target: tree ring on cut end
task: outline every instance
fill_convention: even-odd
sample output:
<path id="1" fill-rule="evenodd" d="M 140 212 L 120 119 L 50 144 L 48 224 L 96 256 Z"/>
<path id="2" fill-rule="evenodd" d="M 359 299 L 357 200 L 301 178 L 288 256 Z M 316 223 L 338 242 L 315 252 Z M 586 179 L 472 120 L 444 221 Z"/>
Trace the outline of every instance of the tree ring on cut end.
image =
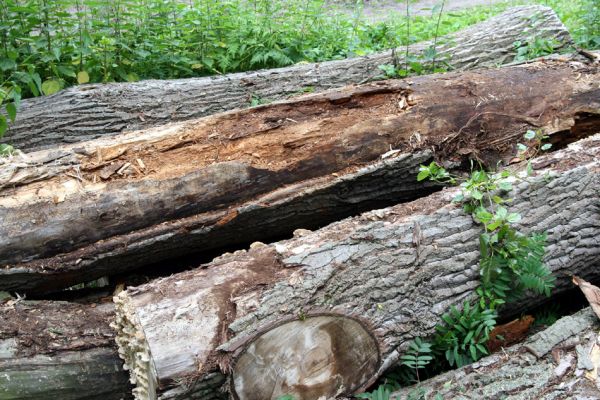
<path id="1" fill-rule="evenodd" d="M 264 332 L 249 342 L 237 359 L 233 368 L 231 390 L 234 397 L 239 400 L 260 400 L 273 399 L 290 394 L 295 400 L 313 400 L 322 397 L 329 398 L 344 394 L 351 394 L 369 384 L 376 374 L 380 365 L 380 353 L 377 341 L 365 325 L 356 319 L 336 314 L 322 314 L 280 324 Z"/>

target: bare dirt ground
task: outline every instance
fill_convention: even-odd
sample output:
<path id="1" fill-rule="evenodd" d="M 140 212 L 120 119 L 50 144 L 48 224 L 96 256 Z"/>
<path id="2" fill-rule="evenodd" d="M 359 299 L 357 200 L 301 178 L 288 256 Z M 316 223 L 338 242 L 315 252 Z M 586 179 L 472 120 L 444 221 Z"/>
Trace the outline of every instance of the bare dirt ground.
<path id="1" fill-rule="evenodd" d="M 365 0 L 363 12 L 364 17 L 371 21 L 378 21 L 386 19 L 395 14 L 405 15 L 406 11 L 406 3 L 402 0 Z M 490 5 L 503 2 L 506 0 L 446 0 L 444 6 L 444 11 L 450 11 L 483 5 Z M 409 10 L 411 15 L 420 15 L 425 16 L 431 14 L 432 10 L 437 4 L 441 4 L 441 0 L 418 0 L 409 2 Z M 354 2 L 346 0 L 347 1 L 334 1 L 350 12 L 353 10 Z"/>

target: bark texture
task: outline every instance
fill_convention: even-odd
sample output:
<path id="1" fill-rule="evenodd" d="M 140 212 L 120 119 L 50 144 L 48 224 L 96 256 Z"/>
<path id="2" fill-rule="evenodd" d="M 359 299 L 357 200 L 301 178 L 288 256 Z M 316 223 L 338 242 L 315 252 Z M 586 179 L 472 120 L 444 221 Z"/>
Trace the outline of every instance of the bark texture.
<path id="1" fill-rule="evenodd" d="M 30 302 L 10 300 L 0 305 L 0 399 L 42 400 L 53 399 L 78 400 L 115 400 L 132 398 L 127 374 L 122 368 L 122 363 L 118 357 L 114 341 L 114 333 L 109 326 L 109 322 L 113 315 L 113 306 L 108 304 L 95 307 L 64 302 Z"/>
<path id="2" fill-rule="evenodd" d="M 418 393 L 424 398 L 433 398 L 438 394 L 444 399 L 466 400 L 471 399 L 512 399 L 517 400 L 540 399 L 554 400 L 565 399 L 600 399 L 600 337 L 598 333 L 600 325 L 596 316 L 589 307 L 576 314 L 562 318 L 550 327 L 532 336 L 524 342 L 482 359 L 478 362 L 460 369 L 445 373 L 423 382 L 417 387 L 407 388 L 392 394 L 391 399 L 405 400 Z"/>
<path id="3" fill-rule="evenodd" d="M 317 373 L 312 363 L 306 366 L 305 375 L 277 372 L 283 361 L 272 360 L 270 365 L 257 361 L 251 366 L 259 370 L 268 367 L 272 382 L 270 398 L 292 393 L 298 399 L 313 399 L 331 392 L 345 394 L 363 388 L 398 360 L 404 346 L 416 336 L 430 336 L 444 311 L 472 296 L 479 283 L 479 236 L 482 230 L 460 207 L 447 204 L 457 191 L 453 188 L 409 203 L 366 213 L 361 216 L 340 221 L 314 232 L 301 231 L 292 239 L 268 245 L 256 243 L 248 250 L 224 255 L 198 269 L 175 275 L 124 291 L 115 297 L 117 316 L 115 324 L 119 351 L 132 373 L 137 398 L 162 399 L 205 398 L 207 380 L 219 373 L 231 374 L 229 387 L 234 398 L 245 399 L 259 398 L 237 390 L 243 377 L 238 370 L 238 364 L 249 352 L 257 360 L 262 353 L 254 344 L 289 320 L 312 325 L 312 319 L 324 315 L 352 318 L 362 322 L 366 330 L 376 338 L 379 348 L 372 355 L 379 360 L 376 373 L 351 385 L 341 385 L 335 377 L 341 361 L 317 344 L 333 342 L 337 335 L 330 333 L 320 340 L 297 340 L 306 344 L 300 351 L 305 354 L 319 354 Z M 557 279 L 555 293 L 572 287 L 571 276 L 579 273 L 589 279 L 600 279 L 600 135 L 573 144 L 568 148 L 540 158 L 532 164 L 538 175 L 517 183 L 511 210 L 523 214 L 520 230 L 526 233 L 546 231 L 548 235 L 545 261 Z M 541 299 L 532 297 L 504 312 L 535 304 Z M 289 347 L 286 360 L 300 357 Z M 352 365 L 361 371 L 362 365 Z"/>
<path id="4" fill-rule="evenodd" d="M 365 57 L 323 63 L 298 65 L 287 68 L 203 78 L 165 81 L 151 80 L 136 83 L 94 84 L 74 87 L 51 96 L 23 101 L 16 121 L 11 127 L 6 137 L 7 141 L 23 151 L 30 151 L 62 143 L 70 143 L 161 125 L 171 121 L 187 120 L 238 108 L 248 108 L 253 96 L 270 101 L 281 99 L 309 91 L 319 91 L 354 83 L 366 82 L 381 74 L 378 65 L 393 63 L 390 51 Z M 536 38 L 555 40 L 557 49 L 571 43 L 570 35 L 553 11 L 549 7 L 529 6 L 512 9 L 487 21 L 440 39 L 438 49 L 440 60 L 446 60 L 454 68 L 460 70 L 504 64 L 513 61 L 515 54 L 514 42 L 518 40 L 525 43 Z M 410 53 L 421 54 L 433 43 L 427 42 L 412 46 Z M 404 51 L 397 53 L 401 65 Z"/>
<path id="5" fill-rule="evenodd" d="M 516 144 L 527 129 L 543 129 L 558 145 L 596 131 L 600 122 L 599 66 L 566 58 L 498 69 L 417 77 L 410 82 L 388 81 L 347 88 L 247 110 L 235 111 L 184 123 L 27 154 L 0 161 L 0 219 L 0 290 L 29 291 L 48 291 L 182 255 L 291 233 L 294 228 L 312 228 L 365 210 L 422 196 L 432 189 L 415 181 L 418 165 L 429 161 L 433 155 L 455 165 L 469 157 L 495 164 L 498 159 L 514 157 Z"/>

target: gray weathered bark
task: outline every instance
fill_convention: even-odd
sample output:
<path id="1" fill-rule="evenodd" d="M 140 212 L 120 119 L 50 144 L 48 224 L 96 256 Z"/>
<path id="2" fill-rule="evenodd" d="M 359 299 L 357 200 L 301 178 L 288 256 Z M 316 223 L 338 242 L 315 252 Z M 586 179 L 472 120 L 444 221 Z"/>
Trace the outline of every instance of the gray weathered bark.
<path id="1" fill-rule="evenodd" d="M 363 388 L 397 360 L 404 346 L 413 338 L 432 334 L 441 316 L 450 307 L 472 297 L 479 283 L 479 236 L 482 230 L 459 206 L 447 204 L 458 190 L 450 189 L 409 203 L 370 212 L 332 224 L 315 232 L 298 232 L 295 238 L 270 245 L 256 243 L 248 250 L 224 255 L 198 269 L 178 274 L 121 292 L 115 299 L 117 316 L 115 324 L 119 352 L 129 367 L 136 385 L 135 394 L 139 399 L 165 399 L 202 398 L 207 391 L 206 380 L 219 373 L 231 374 L 230 390 L 236 399 L 264 398 L 264 392 L 256 396 L 245 391 L 248 381 L 244 371 L 253 370 L 265 382 L 268 399 L 291 393 L 298 399 L 316 399 L 322 394 L 346 393 Z M 600 279 L 600 134 L 532 162 L 537 176 L 517 182 L 511 210 L 523 214 L 520 230 L 524 232 L 548 232 L 545 262 L 556 277 L 556 293 L 572 287 L 571 276 L 582 274 L 587 279 Z M 377 372 L 340 387 L 344 363 L 333 350 L 338 333 L 300 334 L 288 341 L 305 345 L 281 349 L 282 355 L 275 355 L 260 340 L 287 321 L 294 320 L 311 328 L 317 316 L 346 317 L 361 321 L 363 326 L 378 342 L 379 349 L 373 350 L 370 360 L 377 359 Z M 505 312 L 535 305 L 539 298 L 531 297 L 525 302 L 509 306 Z M 283 367 L 291 360 L 301 363 L 292 373 Z M 369 362 L 352 366 L 360 372 L 371 371 Z M 249 353 L 251 362 L 245 358 L 241 370 L 238 363 Z M 363 345 L 356 345 L 358 352 L 364 351 Z"/>
<path id="2" fill-rule="evenodd" d="M 414 181 L 419 164 L 429 161 L 433 150 L 438 158 L 456 163 L 470 157 L 494 163 L 497 159 L 514 157 L 516 144 L 527 129 L 542 129 L 557 142 L 574 140 L 581 135 L 598 131 L 600 108 L 600 66 L 563 58 L 498 69 L 417 77 L 409 82 L 389 81 L 348 88 L 247 110 L 235 111 L 184 123 L 27 154 L 0 161 L 0 220 L 0 290 L 48 291 L 190 253 L 291 233 L 294 228 L 312 228 L 374 207 L 419 197 L 431 189 Z"/>
<path id="3" fill-rule="evenodd" d="M 460 369 L 445 373 L 423 382 L 418 386 L 404 389 L 392 394 L 391 399 L 402 400 L 415 397 L 417 393 L 423 398 L 432 399 L 438 394 L 444 399 L 462 400 L 473 399 L 511 399 L 518 400 L 541 399 L 553 400 L 564 399 L 600 399 L 600 378 L 598 374 L 600 365 L 600 337 L 598 333 L 600 326 L 597 317 L 589 307 L 571 316 L 564 317 L 545 330 L 532 336 L 524 342 L 510 347 L 496 354 L 483 358 L 478 362 Z"/>
<path id="4" fill-rule="evenodd" d="M 237 108 L 249 107 L 252 96 L 271 101 L 281 99 L 308 91 L 317 91 L 367 81 L 381 74 L 378 65 L 393 63 L 390 51 L 365 57 L 315 64 L 308 64 L 278 69 L 205 78 L 164 81 L 151 80 L 134 83 L 97 84 L 74 87 L 51 96 L 26 100 L 21 105 L 16 122 L 11 126 L 5 140 L 23 151 L 31 151 L 62 143 L 71 143 L 159 125 L 172 121 L 186 120 Z M 538 38 L 554 40 L 557 49 L 571 43 L 570 35 L 553 11 L 549 7 L 527 6 L 512 9 L 487 21 L 440 39 L 438 59 L 446 59 L 453 68 L 460 70 L 505 64 L 512 61 L 515 55 L 514 41 L 526 42 Z M 433 43 L 428 42 L 411 46 L 411 53 L 420 54 Z M 404 51 L 397 53 L 401 64 Z"/>
<path id="5" fill-rule="evenodd" d="M 108 304 L 95 307 L 64 302 L 30 302 L 10 300 L 0 305 L 0 399 L 45 400 L 49 399 L 74 400 L 110 400 L 129 399 L 131 395 L 131 388 L 128 382 L 128 375 L 122 368 L 122 364 L 117 355 L 114 340 L 114 333 L 109 326 L 110 318 L 113 318 L 113 306 Z"/>

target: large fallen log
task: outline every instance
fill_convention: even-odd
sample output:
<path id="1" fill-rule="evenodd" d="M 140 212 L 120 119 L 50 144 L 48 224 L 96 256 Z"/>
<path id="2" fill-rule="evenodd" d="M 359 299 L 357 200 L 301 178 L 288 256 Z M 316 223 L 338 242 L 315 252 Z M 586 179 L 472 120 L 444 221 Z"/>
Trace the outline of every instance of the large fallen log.
<path id="1" fill-rule="evenodd" d="M 136 386 L 134 393 L 137 399 L 200 399 L 221 389 L 212 385 L 217 373 L 229 376 L 226 388 L 234 399 L 274 399 L 290 393 L 296 399 L 314 399 L 361 391 L 398 359 L 403 347 L 414 337 L 432 335 L 441 316 L 451 306 L 473 297 L 479 282 L 479 236 L 483 230 L 459 206 L 446 204 L 458 191 L 451 189 L 405 204 L 370 212 L 332 224 L 315 232 L 300 232 L 295 238 L 270 245 L 255 243 L 249 250 L 226 254 L 199 268 L 123 291 L 115 297 L 117 342 Z M 600 134 L 533 162 L 538 175 L 518 182 L 511 209 L 524 215 L 520 229 L 524 232 L 548 232 L 545 261 L 556 278 L 555 294 L 572 287 L 572 274 L 584 274 L 589 279 L 600 279 Z M 505 309 L 504 313 L 536 305 L 540 298 L 531 297 Z"/>
<path id="2" fill-rule="evenodd" d="M 514 156 L 515 146 L 527 129 L 543 129 L 556 143 L 572 140 L 598 130 L 600 108 L 599 65 L 565 59 L 555 59 L 499 69 L 418 77 L 410 81 L 386 81 L 324 93 L 247 110 L 235 111 L 184 123 L 27 154 L 0 161 L 0 290 L 27 291 L 48 291 L 190 253 L 289 234 L 296 228 L 312 228 L 368 209 L 422 196 L 433 189 L 414 180 L 419 164 L 429 161 L 434 152 L 439 159 L 456 163 L 470 156 L 491 163 Z"/>
<path id="3" fill-rule="evenodd" d="M 194 339 L 178 341 L 179 333 L 164 338 L 176 345 L 189 346 L 186 366 L 206 359 L 206 354 L 194 347 L 211 346 L 209 336 L 219 330 L 224 341 L 231 336 L 226 325 L 235 320 L 236 332 L 244 329 L 244 319 L 248 322 L 264 320 L 270 309 L 276 321 L 296 316 L 308 320 L 314 308 L 319 307 L 321 312 L 350 317 L 349 325 L 338 324 L 343 336 L 346 329 L 360 332 L 365 343 L 370 343 L 364 332 L 376 327 L 376 337 L 391 349 L 417 335 L 426 335 L 447 307 L 470 295 L 477 284 L 477 228 L 466 215 L 450 206 L 433 213 L 453 195 L 449 192 L 421 199 L 413 203 L 376 211 L 338 223 L 314 233 L 298 232 L 298 238 L 274 244 L 268 249 L 255 245 L 252 252 L 226 256 L 204 267 L 210 276 L 196 301 L 183 291 L 173 319 L 167 317 L 173 310 L 156 309 L 170 329 L 177 322 L 186 330 L 191 323 L 194 329 L 189 334 Z M 115 395 L 105 394 L 106 399 L 124 397 L 129 389 L 119 368 L 104 376 L 103 371 L 113 371 L 111 365 L 120 365 L 108 327 L 107 308 L 44 302 L 31 306 L 20 300 L 0 305 L 0 387 L 18 399 L 37 399 L 44 393 L 60 393 L 55 398 L 90 399 L 101 388 L 114 391 Z M 534 229 L 549 229 L 548 261 L 557 276 L 558 291 L 571 286 L 571 273 L 581 273 L 589 279 L 598 278 L 598 181 L 597 154 L 600 138 L 587 140 L 567 154 L 563 151 L 539 160 L 534 168 L 553 166 L 557 169 L 568 168 L 558 179 L 549 174 L 540 188 L 520 188 L 517 204 L 520 210 L 536 205 L 523 223 Z M 193 377 L 176 377 L 164 398 L 224 399 L 228 394 L 219 390 L 227 377 L 215 368 L 215 372 L 201 375 L 204 391 L 200 391 L 201 382 Z M 187 291 L 193 282 L 200 281 L 202 270 L 197 270 L 191 278 L 189 273 L 158 282 L 154 294 L 148 286 L 132 290 L 118 299 L 122 305 L 139 301 L 140 296 L 157 297 L 154 305 L 171 304 L 167 299 L 183 287 Z M 236 276 L 247 266 L 250 280 L 231 286 L 216 275 L 220 271 L 229 271 Z M 422 226 L 424 233 L 420 248 L 412 247 L 414 226 Z M 217 304 L 207 303 L 207 287 L 216 282 L 212 288 L 224 301 Z M 68 356 L 78 361 L 75 371 L 83 379 L 73 380 L 70 364 L 61 349 L 69 350 Z M 256 286 L 292 274 L 288 279 L 255 292 Z M 216 305 L 223 308 L 211 322 L 199 315 L 209 315 Z M 399 354 L 393 352 L 379 370 L 383 371 Z M 372 320 L 373 326 L 366 329 L 352 322 Z M 286 262 L 285 254 L 298 253 Z M 122 329 L 127 320 L 121 319 L 118 326 Z M 152 362 L 141 354 L 140 362 Z M 233 289 L 237 290 L 229 300 L 228 291 Z M 597 158 L 591 166 L 587 164 L 592 156 Z M 539 175 L 546 176 L 546 170 L 538 170 Z M 56 373 L 48 374 L 49 364 Z M 195 325 L 199 318 L 205 327 Z M 274 263 L 289 267 L 281 270 Z M 268 299 L 261 307 L 261 296 Z M 256 319 L 251 312 L 259 308 Z M 62 382 L 73 383 L 67 389 Z M 591 172 L 597 177 L 589 180 Z M 281 338 L 290 336 L 289 330 Z M 89 385 L 90 380 L 100 385 Z"/>
<path id="4" fill-rule="evenodd" d="M 364 57 L 316 64 L 306 64 L 285 68 L 204 78 L 163 81 L 151 80 L 134 83 L 97 84 L 74 87 L 51 96 L 22 101 L 16 122 L 12 124 L 5 140 L 24 151 L 30 151 L 62 143 L 71 143 L 164 124 L 170 121 L 186 120 L 237 108 L 249 107 L 253 98 L 272 101 L 310 91 L 317 91 L 367 81 L 382 73 L 377 66 L 393 63 L 390 51 Z M 557 50 L 571 43 L 570 35 L 553 11 L 548 7 L 529 6 L 515 8 L 465 30 L 439 39 L 438 58 L 446 60 L 452 68 L 461 70 L 500 65 L 513 61 L 516 51 L 514 42 L 521 41 L 525 45 L 537 38 L 551 41 Z M 433 42 L 426 42 L 411 46 L 410 54 L 421 55 Z M 403 63 L 404 50 L 397 53 L 399 64 Z"/>
<path id="5" fill-rule="evenodd" d="M 73 400 L 117 400 L 131 398 L 131 392 L 127 374 L 122 368 L 122 363 L 118 358 L 114 341 L 114 333 L 109 326 L 109 322 L 113 315 L 113 304 L 107 304 L 96 307 L 64 302 L 28 302 L 17 300 L 9 300 L 0 305 L 0 399 L 45 400 L 50 399 Z"/>
<path id="6" fill-rule="evenodd" d="M 437 394 L 444 399 L 530 399 L 600 399 L 600 358 L 599 335 L 600 325 L 597 317 L 589 307 L 571 316 L 564 317 L 548 328 L 532 336 L 523 343 L 512 346 L 496 354 L 486 357 L 478 362 L 460 369 L 445 373 L 423 382 L 415 387 L 407 388 L 392 394 L 391 399 L 418 398 L 434 399 Z"/>

